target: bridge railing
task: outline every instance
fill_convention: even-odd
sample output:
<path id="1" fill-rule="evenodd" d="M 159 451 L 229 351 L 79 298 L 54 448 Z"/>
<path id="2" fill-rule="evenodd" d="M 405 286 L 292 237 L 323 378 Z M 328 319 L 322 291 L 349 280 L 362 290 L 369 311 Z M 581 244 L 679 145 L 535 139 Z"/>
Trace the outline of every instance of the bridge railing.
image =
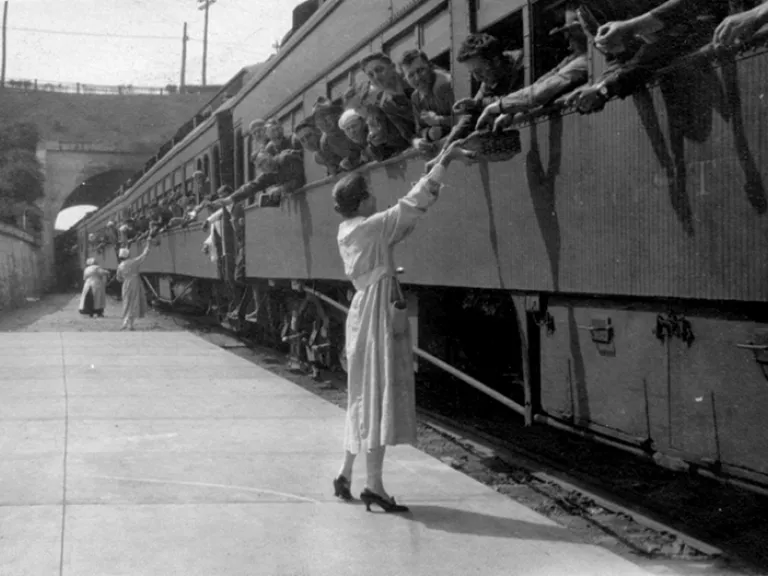
<path id="1" fill-rule="evenodd" d="M 127 85 L 106 85 L 49 81 L 42 80 L 13 79 L 5 81 L 4 88 L 28 92 L 46 92 L 82 94 L 119 95 L 171 95 L 180 93 L 178 86 L 170 84 L 163 87 L 154 87 Z M 221 86 L 185 86 L 182 93 L 212 93 L 220 90 Z"/>

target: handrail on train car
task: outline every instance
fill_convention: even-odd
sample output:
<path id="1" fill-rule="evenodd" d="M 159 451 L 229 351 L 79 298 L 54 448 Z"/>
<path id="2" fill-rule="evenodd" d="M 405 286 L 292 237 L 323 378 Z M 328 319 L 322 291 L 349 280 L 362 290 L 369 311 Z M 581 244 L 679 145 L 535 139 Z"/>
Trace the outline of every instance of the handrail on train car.
<path id="1" fill-rule="evenodd" d="M 480 391 L 510 408 L 522 416 L 525 416 L 525 410 L 522 406 L 472 377 L 430 354 L 414 346 L 412 351 L 418 356 L 438 367 L 475 388 Z M 317 297 L 332 306 L 345 313 L 348 313 L 349 309 L 336 301 L 320 292 L 305 286 L 304 291 Z"/>

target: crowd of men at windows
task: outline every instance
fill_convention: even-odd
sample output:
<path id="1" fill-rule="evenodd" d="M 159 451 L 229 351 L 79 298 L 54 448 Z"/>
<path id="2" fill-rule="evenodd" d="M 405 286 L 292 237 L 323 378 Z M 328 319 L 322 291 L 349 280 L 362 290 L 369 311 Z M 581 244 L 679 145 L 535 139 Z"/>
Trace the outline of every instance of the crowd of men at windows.
<path id="1" fill-rule="evenodd" d="M 397 64 L 382 52 L 366 56 L 360 64 L 369 82 L 363 89 L 351 83 L 341 103 L 320 96 L 314 104 L 312 114 L 299 123 L 288 136 L 280 123 L 255 120 L 248 126 L 254 149 L 251 155 L 256 177 L 234 191 L 224 185 L 196 206 L 193 190 L 179 191 L 121 225 L 119 241 L 125 243 L 194 221 L 205 207 L 212 212 L 228 205 L 236 232 L 243 222 L 242 201 L 260 197 L 260 206 L 280 205 L 281 198 L 305 185 L 303 153 L 312 153 L 315 162 L 325 167 L 329 176 L 356 169 L 369 162 L 386 160 L 413 148 L 429 158 L 457 139 L 480 140 L 480 152 L 526 115 L 557 105 L 574 108 L 583 114 L 600 111 L 611 98 L 628 96 L 650 80 L 658 70 L 680 56 L 707 45 L 731 47 L 749 41 L 756 31 L 768 22 L 768 0 L 630 0 L 622 1 L 594 0 L 590 2 L 566 2 L 561 25 L 551 31 L 549 36 L 566 35 L 570 52 L 559 64 L 526 87 L 524 79 L 524 60 L 522 50 L 505 50 L 500 40 L 487 34 L 471 34 L 463 41 L 456 58 L 480 84 L 474 97 L 455 100 L 451 73 L 436 67 L 424 53 L 414 49 L 405 53 Z M 590 41 L 605 55 L 607 65 L 602 75 L 589 85 L 587 49 Z M 195 188 L 202 191 L 207 177 L 199 171 L 194 174 Z M 608 24 L 600 25 L 596 13 Z"/>

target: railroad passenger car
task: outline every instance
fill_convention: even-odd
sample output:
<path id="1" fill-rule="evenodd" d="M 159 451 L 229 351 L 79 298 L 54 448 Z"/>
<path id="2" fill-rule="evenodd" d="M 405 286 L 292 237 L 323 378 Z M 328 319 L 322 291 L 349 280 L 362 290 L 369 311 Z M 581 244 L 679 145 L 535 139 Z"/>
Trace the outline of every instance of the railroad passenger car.
<path id="1" fill-rule="evenodd" d="M 569 110 L 552 110 L 519 124 L 523 152 L 505 163 L 453 164 L 443 195 L 397 254 L 421 347 L 464 369 L 523 406 L 528 422 L 544 421 L 683 463 L 717 476 L 736 478 L 754 486 L 768 484 L 768 287 L 768 201 L 764 184 L 768 174 L 765 87 L 768 76 L 768 53 L 758 46 L 723 62 L 708 60 L 674 69 L 628 99 L 611 101 L 601 113 L 584 116 Z M 189 168 L 207 154 L 217 181 L 241 185 L 253 175 L 247 126 L 254 118 L 277 118 L 289 132 L 310 110 L 318 95 L 339 99 L 351 73 L 361 75 L 357 63 L 367 54 L 381 50 L 395 59 L 416 46 L 452 73 L 457 100 L 475 93 L 468 71 L 454 59 L 467 33 L 485 30 L 525 53 L 528 83 L 558 63 L 565 49 L 546 35 L 557 23 L 557 2 L 545 0 L 354 0 L 326 0 L 300 25 L 252 80 L 134 184 L 128 192 L 79 224 L 84 255 L 88 231 L 101 229 L 110 212 L 190 177 Z M 349 293 L 335 243 L 338 221 L 329 197 L 335 182 L 305 154 L 307 185 L 276 208 L 247 207 L 245 251 L 248 282 L 280 301 L 304 285 L 343 304 Z M 144 269 L 154 283 L 197 278 L 202 285 L 222 286 L 227 279 L 199 250 L 204 232 L 192 229 L 165 234 Z M 422 173 L 425 161 L 412 152 L 363 168 L 381 207 L 396 201 Z M 321 300 L 301 310 L 310 317 L 310 330 L 330 348 L 342 349 L 341 323 L 331 324 L 331 334 L 317 336 L 317 319 L 334 313 Z M 589 53 L 592 78 L 605 66 L 599 53 Z M 282 328 L 283 339 L 299 331 L 295 315 Z M 284 302 L 276 309 L 291 316 Z M 173 299 L 169 287 L 160 297 Z"/>

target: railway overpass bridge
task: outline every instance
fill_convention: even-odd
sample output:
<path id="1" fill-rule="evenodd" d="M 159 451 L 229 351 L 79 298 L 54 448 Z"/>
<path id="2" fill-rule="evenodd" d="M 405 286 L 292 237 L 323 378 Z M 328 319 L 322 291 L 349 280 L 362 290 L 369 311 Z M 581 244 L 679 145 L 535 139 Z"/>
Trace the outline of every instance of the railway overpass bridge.
<path id="1" fill-rule="evenodd" d="M 45 287 L 52 287 L 54 280 L 54 227 L 59 211 L 69 207 L 87 204 L 101 206 L 110 200 L 119 186 L 138 169 L 191 118 L 210 102 L 215 93 L 151 95 L 106 95 L 61 93 L 30 90 L 0 89 L 0 118 L 7 122 L 24 121 L 36 124 L 41 137 L 37 152 L 45 177 L 45 195 L 37 202 L 43 213 L 43 227 L 40 274 Z"/>

